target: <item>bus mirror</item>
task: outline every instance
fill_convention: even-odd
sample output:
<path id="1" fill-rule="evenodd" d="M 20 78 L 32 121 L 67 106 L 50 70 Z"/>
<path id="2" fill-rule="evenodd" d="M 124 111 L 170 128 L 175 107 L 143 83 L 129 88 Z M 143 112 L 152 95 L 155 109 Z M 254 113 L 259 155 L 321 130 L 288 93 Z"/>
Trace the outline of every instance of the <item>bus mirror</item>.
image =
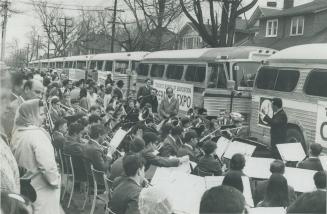
<path id="1" fill-rule="evenodd" d="M 234 90 L 235 86 L 235 81 L 233 80 L 227 80 L 227 89 L 232 90 Z"/>

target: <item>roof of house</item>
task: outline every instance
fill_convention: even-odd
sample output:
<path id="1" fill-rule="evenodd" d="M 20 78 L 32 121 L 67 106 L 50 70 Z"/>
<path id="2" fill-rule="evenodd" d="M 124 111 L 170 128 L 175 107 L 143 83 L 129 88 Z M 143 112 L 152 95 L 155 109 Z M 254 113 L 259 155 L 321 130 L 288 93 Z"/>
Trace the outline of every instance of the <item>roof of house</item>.
<path id="1" fill-rule="evenodd" d="M 327 28 L 323 29 L 323 30 L 312 36 L 305 36 L 307 37 L 300 36 L 296 36 L 280 38 L 270 38 L 272 37 L 266 38 L 268 37 L 258 38 L 256 37 L 247 41 L 242 44 L 246 46 L 251 45 L 265 47 L 274 48 L 272 49 L 281 50 L 290 47 L 303 44 L 322 43 L 327 43 Z"/>
<path id="2" fill-rule="evenodd" d="M 260 18 L 270 18 L 286 16 L 291 16 L 307 14 L 312 13 L 316 13 L 325 10 L 327 10 L 327 1 L 325 0 L 314 0 L 312 2 L 294 7 L 288 9 L 282 10 L 270 11 L 264 16 Z"/>
<path id="3" fill-rule="evenodd" d="M 277 8 L 269 8 L 258 6 L 252 14 L 249 20 L 248 25 L 248 29 L 251 28 L 249 29 L 255 28 L 254 26 L 257 20 L 266 16 L 269 16 L 281 10 Z"/>

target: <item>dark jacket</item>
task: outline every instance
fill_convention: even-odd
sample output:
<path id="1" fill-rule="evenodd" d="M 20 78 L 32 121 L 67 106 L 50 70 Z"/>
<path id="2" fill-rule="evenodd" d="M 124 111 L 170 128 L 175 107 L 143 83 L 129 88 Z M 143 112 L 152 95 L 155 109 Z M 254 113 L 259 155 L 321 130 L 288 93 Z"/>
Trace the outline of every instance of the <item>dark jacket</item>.
<path id="1" fill-rule="evenodd" d="M 177 167 L 179 164 L 179 160 L 174 158 L 175 159 L 170 159 L 166 157 L 162 157 L 154 155 L 152 150 L 145 150 L 141 153 L 142 155 L 146 161 L 145 168 L 146 170 L 152 165 L 160 167 Z"/>
<path id="2" fill-rule="evenodd" d="M 270 117 L 266 115 L 263 120 L 267 122 L 270 126 L 271 127 L 270 131 L 271 139 L 271 146 L 282 143 L 285 143 L 286 139 L 287 123 L 287 116 L 283 109 L 280 110 L 280 111 L 273 115 L 273 116 L 271 119 Z"/>
<path id="3" fill-rule="evenodd" d="M 253 192 L 254 192 L 254 196 L 253 198 L 255 206 L 256 204 L 264 199 L 265 192 L 268 184 L 268 180 L 263 180 L 265 181 L 258 181 L 256 186 Z M 291 204 L 296 199 L 296 195 L 293 187 L 292 187 L 288 185 L 288 192 L 289 204 Z"/>
<path id="4" fill-rule="evenodd" d="M 118 214 L 139 214 L 138 202 L 140 193 L 142 189 L 142 187 L 138 185 L 135 181 L 127 177 L 124 177 L 120 182 L 114 189 L 113 193 L 112 194 L 112 198 L 109 204 L 109 205 L 114 213 Z"/>
<path id="5" fill-rule="evenodd" d="M 160 156 L 164 157 L 175 156 L 177 155 L 178 149 L 182 146 L 182 142 L 180 138 L 175 139 L 175 138 L 170 135 L 168 135 L 164 141 L 162 146 L 159 151 Z"/>
<path id="6" fill-rule="evenodd" d="M 140 102 L 140 103 L 144 105 L 145 104 L 143 100 L 149 96 L 151 95 L 151 88 L 146 86 L 141 86 L 143 87 L 140 87 L 137 93 L 137 98 Z"/>
<path id="7" fill-rule="evenodd" d="M 84 148 L 85 145 L 80 143 L 79 141 L 69 136 L 67 136 L 66 141 L 63 147 L 63 152 L 70 155 L 75 156 L 83 156 L 83 152 Z"/>
<path id="8" fill-rule="evenodd" d="M 107 171 L 109 168 L 111 160 L 110 161 L 104 153 L 103 150 L 98 143 L 94 142 L 93 140 L 89 140 L 89 141 L 84 147 L 83 157 L 90 161 L 93 165 L 96 170 L 105 171 Z"/>
<path id="9" fill-rule="evenodd" d="M 125 175 L 125 173 L 123 167 L 123 160 L 124 156 L 123 156 L 121 157 L 120 157 L 112 163 L 110 171 L 110 179 L 113 180 L 118 177 L 121 176 Z"/>
<path id="10" fill-rule="evenodd" d="M 213 157 L 209 155 L 206 155 L 200 159 L 197 167 L 202 171 L 210 173 L 212 173 L 216 176 L 218 176 L 222 175 L 222 171 L 221 166 L 218 160 L 217 160 Z"/>
<path id="11" fill-rule="evenodd" d="M 64 143 L 66 142 L 66 138 L 63 135 L 63 134 L 57 131 L 54 131 L 52 135 L 53 140 L 52 143 L 53 141 L 53 146 L 57 149 L 58 149 L 62 150 L 63 148 Z"/>
<path id="12" fill-rule="evenodd" d="M 297 167 L 300 168 L 305 169 L 318 171 L 322 171 L 323 169 L 321 162 L 319 158 L 309 157 L 308 159 L 301 161 L 303 162 L 298 163 Z"/>

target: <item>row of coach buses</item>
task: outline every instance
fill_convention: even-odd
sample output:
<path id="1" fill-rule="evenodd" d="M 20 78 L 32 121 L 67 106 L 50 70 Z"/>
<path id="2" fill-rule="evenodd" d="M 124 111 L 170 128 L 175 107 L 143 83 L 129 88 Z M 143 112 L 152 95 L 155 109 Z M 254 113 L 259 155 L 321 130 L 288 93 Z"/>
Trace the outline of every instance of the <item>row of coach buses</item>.
<path id="1" fill-rule="evenodd" d="M 86 71 L 90 70 L 97 71 L 99 84 L 103 83 L 107 74 L 111 73 L 114 80 L 123 79 L 125 82 L 128 75 L 136 80 L 136 91 L 148 77 L 160 83 L 164 82 L 168 85 L 179 86 L 192 90 L 192 106 L 204 106 L 208 111 L 208 116 L 218 116 L 220 112 L 226 110 L 230 112 L 235 111 L 243 114 L 250 123 L 250 136 L 268 145 L 270 144 L 270 128 L 260 117 L 258 112 L 263 108 L 272 116 L 271 98 L 276 97 L 281 98 L 288 117 L 287 142 L 301 142 L 306 151 L 310 143 L 319 142 L 327 149 L 327 50 L 327 44 L 312 44 L 289 48 L 278 52 L 272 49 L 257 47 L 240 47 L 161 51 L 149 53 L 145 52 L 118 53 L 112 54 L 101 54 L 90 56 L 86 56 L 58 58 L 31 62 L 31 67 L 42 69 L 62 69 L 71 72 L 81 70 Z M 182 99 L 179 104 L 184 104 Z M 175 94 L 179 93 L 176 89 Z"/>

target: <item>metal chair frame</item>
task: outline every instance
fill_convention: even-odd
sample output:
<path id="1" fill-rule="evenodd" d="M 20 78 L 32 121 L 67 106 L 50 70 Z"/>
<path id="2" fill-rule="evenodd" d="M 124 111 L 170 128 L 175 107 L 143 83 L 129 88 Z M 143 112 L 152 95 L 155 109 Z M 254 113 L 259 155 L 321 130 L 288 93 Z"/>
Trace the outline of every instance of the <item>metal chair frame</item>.
<path id="1" fill-rule="evenodd" d="M 66 184 L 64 188 L 64 192 L 62 198 L 63 199 L 66 193 L 67 185 L 68 187 L 68 182 L 69 178 L 72 178 L 72 183 L 70 192 L 69 196 L 69 200 L 67 206 L 68 209 L 70 206 L 74 191 L 75 181 L 75 176 L 72 159 L 71 155 L 65 154 L 63 154 L 63 165 L 64 163 L 63 171 L 65 171 L 65 165 L 66 167 L 67 173 L 64 172 L 67 176 Z"/>

